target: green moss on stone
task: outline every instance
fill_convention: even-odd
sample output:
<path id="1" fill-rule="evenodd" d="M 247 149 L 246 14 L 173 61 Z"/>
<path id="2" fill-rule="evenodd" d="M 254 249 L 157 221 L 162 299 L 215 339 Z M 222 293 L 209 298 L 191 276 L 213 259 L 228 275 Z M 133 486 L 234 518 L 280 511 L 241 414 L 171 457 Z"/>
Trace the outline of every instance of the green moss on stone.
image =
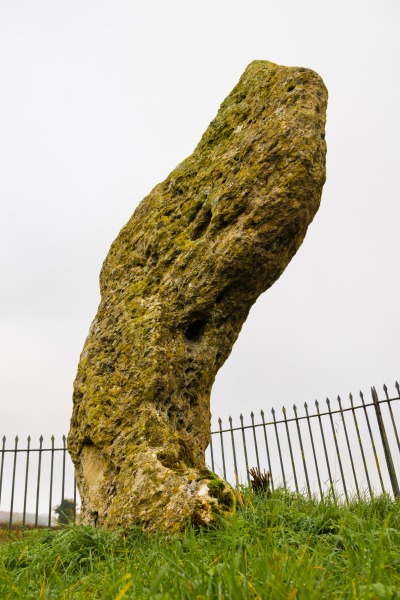
<path id="1" fill-rule="evenodd" d="M 226 360 L 254 301 L 278 279 L 299 247 L 319 205 L 325 174 L 325 115 L 327 96 L 323 82 L 314 71 L 295 67 L 281 67 L 265 60 L 251 63 L 216 115 L 191 156 L 178 165 L 165 181 L 157 185 L 141 203 L 112 246 L 100 274 L 102 300 L 83 350 L 74 387 L 74 407 L 68 444 L 74 463 L 82 499 L 82 515 L 88 522 L 97 510 L 100 524 L 111 527 L 132 522 L 148 528 L 177 529 L 187 517 L 205 525 L 214 519 L 214 513 L 234 511 L 234 498 L 228 485 L 205 469 L 204 453 L 210 438 L 210 393 L 217 371 Z M 92 458 L 107 466 L 102 486 L 93 490 L 85 473 L 89 468 L 82 450 L 88 436 L 93 446 Z M 198 498 L 196 494 L 205 482 L 210 493 Z"/>

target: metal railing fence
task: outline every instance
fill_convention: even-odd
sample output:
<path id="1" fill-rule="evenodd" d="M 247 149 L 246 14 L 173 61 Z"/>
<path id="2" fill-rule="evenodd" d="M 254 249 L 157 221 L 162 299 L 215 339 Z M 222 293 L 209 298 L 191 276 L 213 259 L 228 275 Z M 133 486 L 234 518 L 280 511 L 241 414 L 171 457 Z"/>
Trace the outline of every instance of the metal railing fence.
<path id="1" fill-rule="evenodd" d="M 20 439 L 16 435 L 12 449 L 6 447 L 6 436 L 2 438 L 0 470 L 0 525 L 7 525 L 9 532 L 16 523 L 24 527 L 28 526 L 39 527 L 51 527 L 54 523 L 54 502 L 62 504 L 67 497 L 73 500 L 74 512 L 73 517 L 75 521 L 78 495 L 73 465 L 67 450 L 66 435 L 62 436 L 62 447 L 55 446 L 55 437 L 51 436 L 51 447 L 43 447 L 44 438 L 40 435 L 38 447 L 31 447 L 32 438 L 28 436 L 25 447 L 20 447 Z M 4 506 L 7 510 L 1 510 Z"/>
<path id="2" fill-rule="evenodd" d="M 235 426 L 231 417 L 228 418 L 229 427 L 224 427 L 222 419 L 218 419 L 218 428 L 211 431 L 211 442 L 206 452 L 206 461 L 212 470 L 233 484 L 250 484 L 249 468 L 253 467 L 271 474 L 270 483 L 272 490 L 280 486 L 313 497 L 322 498 L 329 494 L 336 500 L 348 502 L 353 498 L 371 498 L 382 493 L 388 493 L 395 498 L 400 498 L 398 478 L 400 471 L 400 442 L 397 426 L 400 416 L 400 388 L 396 381 L 397 396 L 389 397 L 387 385 L 383 386 L 384 398 L 379 399 L 375 388 L 371 388 L 371 401 L 367 401 L 361 391 L 356 404 L 352 395 L 344 403 L 338 396 L 335 406 L 326 398 L 326 408 L 316 401 L 313 413 L 304 403 L 304 413 L 300 415 L 295 404 L 292 417 L 283 407 L 281 419 L 272 407 L 271 411 L 272 419 L 268 420 L 264 411 L 260 412 L 261 421 L 256 423 L 254 413 L 250 413 L 250 423 L 245 424 L 243 414 L 239 418 L 240 424 Z M 75 518 L 80 502 L 73 466 L 67 450 L 66 437 L 62 436 L 62 444 L 57 446 L 52 435 L 50 447 L 44 447 L 42 435 L 36 448 L 31 446 L 31 436 L 27 438 L 26 447 L 21 447 L 18 436 L 14 439 L 12 448 L 7 448 L 5 435 L 0 450 L 0 518 L 10 531 L 17 521 L 22 526 L 52 526 L 54 522 L 54 503 L 62 505 L 66 498 L 73 502 Z"/>
<path id="3" fill-rule="evenodd" d="M 371 402 L 367 401 L 361 391 L 357 404 L 351 394 L 345 403 L 338 396 L 335 407 L 328 398 L 324 406 L 315 400 L 315 410 L 310 414 L 309 407 L 305 402 L 303 414 L 299 414 L 297 407 L 293 404 L 293 417 L 283 406 L 281 419 L 272 407 L 271 411 L 272 419 L 267 421 L 264 411 L 260 413 L 261 421 L 256 423 L 254 413 L 250 413 L 250 423 L 246 424 L 241 414 L 239 426 L 234 426 L 232 418 L 228 418 L 229 427 L 224 427 L 222 419 L 218 419 L 218 429 L 212 431 L 211 442 L 206 456 L 212 470 L 232 483 L 250 483 L 249 468 L 254 467 L 271 473 L 271 489 L 281 486 L 309 496 L 322 498 L 328 494 L 338 500 L 343 499 L 348 502 L 355 497 L 360 498 L 372 497 L 381 493 L 388 493 L 395 498 L 400 498 L 398 478 L 400 471 L 400 444 L 397 426 L 400 416 L 400 388 L 396 381 L 397 396 L 389 397 L 387 385 L 383 386 L 384 398 L 379 400 L 376 389 L 371 387 Z"/>

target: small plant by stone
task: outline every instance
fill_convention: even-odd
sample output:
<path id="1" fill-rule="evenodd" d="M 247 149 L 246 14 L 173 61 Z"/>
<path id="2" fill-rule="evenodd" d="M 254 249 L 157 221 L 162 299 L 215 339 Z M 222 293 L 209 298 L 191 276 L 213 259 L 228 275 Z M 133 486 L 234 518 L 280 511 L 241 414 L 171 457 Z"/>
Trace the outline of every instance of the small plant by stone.
<path id="1" fill-rule="evenodd" d="M 271 473 L 264 470 L 263 474 L 259 468 L 254 468 L 249 469 L 249 474 L 252 479 L 250 481 L 252 488 L 255 493 L 265 493 L 270 494 L 270 481 Z"/>

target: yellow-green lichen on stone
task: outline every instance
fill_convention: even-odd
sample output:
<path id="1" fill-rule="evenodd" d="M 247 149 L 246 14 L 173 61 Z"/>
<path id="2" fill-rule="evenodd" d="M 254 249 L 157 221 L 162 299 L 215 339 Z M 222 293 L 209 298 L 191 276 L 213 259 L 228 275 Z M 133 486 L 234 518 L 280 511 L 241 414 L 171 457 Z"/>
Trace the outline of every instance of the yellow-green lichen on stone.
<path id="1" fill-rule="evenodd" d="M 68 446 L 75 465 L 82 502 L 82 521 L 110 527 L 139 524 L 148 529 L 179 530 L 189 521 L 197 525 L 211 525 L 219 515 L 234 511 L 234 498 L 228 485 L 206 469 L 204 454 L 210 438 L 210 392 L 216 373 L 228 357 L 250 309 L 258 296 L 276 281 L 298 249 L 319 206 L 325 175 L 325 120 L 327 93 L 321 78 L 311 70 L 295 67 L 282 67 L 266 61 L 251 62 L 192 153 L 141 202 L 112 245 L 100 274 L 101 302 L 84 346 L 74 386 L 74 403 Z"/>

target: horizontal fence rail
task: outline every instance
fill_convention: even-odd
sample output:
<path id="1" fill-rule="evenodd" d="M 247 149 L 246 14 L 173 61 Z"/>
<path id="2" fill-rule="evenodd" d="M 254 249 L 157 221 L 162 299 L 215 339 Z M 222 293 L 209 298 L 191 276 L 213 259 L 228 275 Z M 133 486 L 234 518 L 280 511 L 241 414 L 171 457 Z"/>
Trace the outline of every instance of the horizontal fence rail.
<path id="1" fill-rule="evenodd" d="M 234 485 L 250 485 L 250 469 L 269 472 L 271 490 L 281 487 L 313 497 L 322 498 L 328 495 L 339 501 L 349 502 L 353 498 L 371 498 L 382 493 L 388 493 L 394 498 L 400 498 L 399 482 L 400 466 L 400 442 L 397 426 L 400 416 L 400 388 L 396 381 L 397 396 L 390 397 L 387 386 L 383 386 L 384 397 L 379 399 L 375 388 L 371 388 L 371 398 L 367 400 L 361 392 L 356 402 L 351 394 L 344 403 L 339 396 L 334 403 L 328 399 L 323 403 L 315 402 L 315 408 L 310 409 L 306 402 L 301 413 L 294 404 L 290 415 L 284 407 L 280 416 L 272 407 L 270 418 L 261 410 L 257 423 L 254 413 L 250 413 L 250 422 L 240 415 L 238 425 L 228 416 L 228 426 L 224 427 L 222 419 L 218 419 L 218 428 L 211 431 L 211 441 L 206 453 L 206 462 L 212 470 Z M 50 439 L 50 446 L 44 447 L 42 435 L 36 446 L 32 446 L 31 436 L 27 438 L 26 447 L 21 447 L 18 435 L 10 448 L 6 444 L 6 437 L 2 437 L 0 452 L 0 524 L 10 530 L 16 525 L 36 527 L 43 526 L 50 527 L 56 524 L 55 510 L 66 502 L 74 511 L 69 516 L 74 522 L 80 503 L 73 466 L 67 450 L 66 437 L 62 437 L 62 445 L 56 445 L 54 435 Z"/>

